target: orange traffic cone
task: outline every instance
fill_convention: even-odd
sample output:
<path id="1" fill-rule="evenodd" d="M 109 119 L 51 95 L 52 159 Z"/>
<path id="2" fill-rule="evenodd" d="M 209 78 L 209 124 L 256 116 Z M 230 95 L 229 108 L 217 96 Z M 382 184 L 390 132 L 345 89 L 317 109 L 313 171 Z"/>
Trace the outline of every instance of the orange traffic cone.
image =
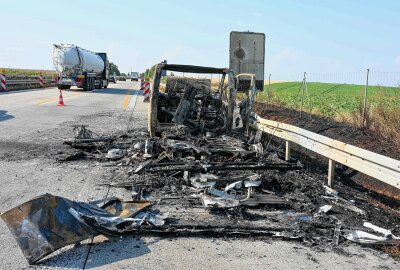
<path id="1" fill-rule="evenodd" d="M 64 102 L 63 101 L 62 90 L 60 90 L 59 99 L 59 101 L 57 106 L 65 106 Z"/>

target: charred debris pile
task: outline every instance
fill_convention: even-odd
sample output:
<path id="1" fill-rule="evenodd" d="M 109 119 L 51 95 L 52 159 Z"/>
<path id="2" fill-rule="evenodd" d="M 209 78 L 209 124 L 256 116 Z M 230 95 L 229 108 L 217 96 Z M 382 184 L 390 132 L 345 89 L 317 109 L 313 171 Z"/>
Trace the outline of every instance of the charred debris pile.
<path id="1" fill-rule="evenodd" d="M 220 128 L 226 118 L 218 113 L 218 108 L 221 104 L 215 94 L 191 88 L 190 92 L 184 92 L 177 102 L 161 101 L 163 117 L 174 124 L 161 124 L 157 136 L 151 138 L 147 131 L 138 129 L 111 136 L 102 136 L 95 134 L 85 126 L 74 126 L 74 139 L 63 142 L 70 146 L 71 153 L 58 155 L 59 162 L 79 162 L 95 160 L 114 171 L 113 179 L 103 179 L 98 185 L 128 189 L 132 197 L 128 202 L 114 197 L 92 202 L 77 202 L 64 198 L 47 194 L 33 199 L 2 214 L 2 218 L 12 232 L 29 263 L 34 263 L 59 248 L 100 234 L 114 236 L 128 233 L 177 236 L 272 237 L 284 239 L 295 239 L 308 245 L 331 246 L 335 247 L 349 240 L 360 244 L 379 245 L 390 245 L 399 244 L 399 216 L 381 210 L 370 205 L 366 194 L 355 189 L 343 188 L 339 192 L 324 185 L 326 176 L 304 167 L 300 161 L 286 162 L 279 157 L 276 150 L 270 148 L 270 138 L 265 138 L 260 130 L 245 132 L 241 129 L 226 131 Z M 242 111 L 237 114 L 236 123 L 241 121 Z"/>
<path id="2" fill-rule="evenodd" d="M 365 244 L 397 244 L 399 239 L 391 233 L 399 234 L 399 217 L 372 206 L 368 202 L 367 194 L 348 188 L 341 187 L 341 193 L 324 185 L 326 176 L 304 167 L 300 161 L 285 162 L 275 150 L 266 150 L 270 138 L 264 138 L 260 131 L 253 131 L 247 136 L 240 129 L 223 133 L 216 130 L 202 133 L 185 125 L 172 125 L 164 128 L 158 137 L 150 138 L 146 130 L 132 130 L 114 138 L 102 137 L 91 139 L 78 138 L 68 142 L 78 155 L 99 160 L 114 165 L 115 173 L 113 180 L 98 184 L 118 188 L 125 188 L 131 192 L 132 200 L 151 202 L 151 209 L 169 214 L 162 227 L 139 227 L 136 232 L 181 235 L 250 236 L 271 236 L 290 239 L 298 239 L 309 245 L 326 244 L 335 246 L 347 240 Z"/>

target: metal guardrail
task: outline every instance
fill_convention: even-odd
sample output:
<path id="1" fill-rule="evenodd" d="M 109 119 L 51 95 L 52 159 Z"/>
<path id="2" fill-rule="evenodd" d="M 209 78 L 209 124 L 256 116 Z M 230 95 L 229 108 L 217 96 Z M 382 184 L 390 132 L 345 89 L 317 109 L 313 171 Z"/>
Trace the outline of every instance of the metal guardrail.
<path id="1" fill-rule="evenodd" d="M 5 75 L 6 81 L 7 90 L 19 90 L 24 89 L 30 87 L 42 87 L 52 86 L 56 85 L 56 82 L 55 77 L 49 76 L 43 76 L 42 79 L 43 86 L 41 84 L 40 79 L 40 75 L 24 76 L 26 75 Z"/>
<path id="2" fill-rule="evenodd" d="M 333 182 L 335 162 L 340 163 L 390 185 L 400 189 L 400 161 L 395 159 L 391 158 L 348 144 L 312 132 L 292 125 L 261 118 L 257 116 L 257 121 L 253 123 L 252 127 L 280 138 L 286 140 L 286 159 L 290 159 L 290 143 L 295 143 L 301 146 L 319 154 L 329 159 L 328 180 L 328 185 L 331 186 Z"/>

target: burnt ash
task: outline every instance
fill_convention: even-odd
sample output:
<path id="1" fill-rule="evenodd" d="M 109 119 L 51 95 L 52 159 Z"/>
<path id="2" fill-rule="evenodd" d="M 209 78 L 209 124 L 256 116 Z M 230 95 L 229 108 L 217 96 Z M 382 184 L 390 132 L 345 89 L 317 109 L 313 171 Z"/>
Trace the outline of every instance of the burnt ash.
<path id="1" fill-rule="evenodd" d="M 74 149 L 78 149 L 86 154 L 85 159 L 99 161 L 115 173 L 112 178 L 102 184 L 126 189 L 133 193 L 133 198 L 153 201 L 152 209 L 171 213 L 167 223 L 162 228 L 139 228 L 135 233 L 142 234 L 171 235 L 177 236 L 264 237 L 268 238 L 272 236 L 290 240 L 297 240 L 307 245 L 337 247 L 333 240 L 336 225 L 341 222 L 341 235 L 339 245 L 346 244 L 347 240 L 342 236 L 347 231 L 358 229 L 368 232 L 362 225 L 366 221 L 389 230 L 395 235 L 400 235 L 398 208 L 398 201 L 388 198 L 379 201 L 386 207 L 380 209 L 369 202 L 374 199 L 383 197 L 351 182 L 351 174 L 348 178 L 345 170 L 339 172 L 335 188 L 338 193 L 337 197 L 328 195 L 324 186 L 326 182 L 326 174 L 321 166 L 309 166 L 298 158 L 294 158 L 289 162 L 285 162 L 280 154 L 279 146 L 271 142 L 268 136 L 263 136 L 261 143 L 264 150 L 260 153 L 250 150 L 254 142 L 254 137 L 237 136 L 235 133 L 225 134 L 225 140 L 220 136 L 212 138 L 182 132 L 177 135 L 166 132 L 158 138 L 149 138 L 145 129 L 138 129 L 114 136 L 110 142 L 90 142 L 90 148 L 84 144 L 70 143 L 71 155 L 75 155 Z M 225 208 L 217 207 L 206 208 L 198 196 L 207 193 L 206 189 L 195 188 L 190 180 L 197 172 L 185 173 L 187 166 L 212 166 L 218 164 L 232 165 L 236 164 L 265 163 L 291 166 L 297 169 L 279 170 L 231 170 L 211 171 L 218 179 L 214 188 L 221 191 L 237 178 L 245 178 L 253 174 L 258 174 L 261 185 L 255 188 L 255 196 L 274 195 L 285 203 L 263 203 L 252 205 L 240 204 L 236 207 Z M 125 155 L 116 159 L 105 158 L 107 151 L 115 148 L 125 150 Z M 240 197 L 246 196 L 246 190 L 242 188 L 230 193 Z M 333 205 L 327 213 L 319 212 L 320 206 Z M 137 171 L 140 166 L 145 166 L 138 174 Z M 234 146 L 238 149 L 228 148 Z"/>

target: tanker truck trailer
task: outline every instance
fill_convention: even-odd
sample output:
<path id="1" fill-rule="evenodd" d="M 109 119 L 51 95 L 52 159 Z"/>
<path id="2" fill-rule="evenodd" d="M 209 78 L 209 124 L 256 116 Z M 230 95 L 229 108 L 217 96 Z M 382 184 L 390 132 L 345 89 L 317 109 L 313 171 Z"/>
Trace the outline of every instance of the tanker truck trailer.
<path id="1" fill-rule="evenodd" d="M 54 44 L 53 53 L 53 64 L 58 76 L 58 80 L 57 85 L 59 89 L 69 89 L 74 86 L 81 88 L 85 91 L 89 91 L 96 88 L 107 88 L 108 84 L 109 68 L 109 62 L 106 53 L 95 53 L 71 44 Z"/>

